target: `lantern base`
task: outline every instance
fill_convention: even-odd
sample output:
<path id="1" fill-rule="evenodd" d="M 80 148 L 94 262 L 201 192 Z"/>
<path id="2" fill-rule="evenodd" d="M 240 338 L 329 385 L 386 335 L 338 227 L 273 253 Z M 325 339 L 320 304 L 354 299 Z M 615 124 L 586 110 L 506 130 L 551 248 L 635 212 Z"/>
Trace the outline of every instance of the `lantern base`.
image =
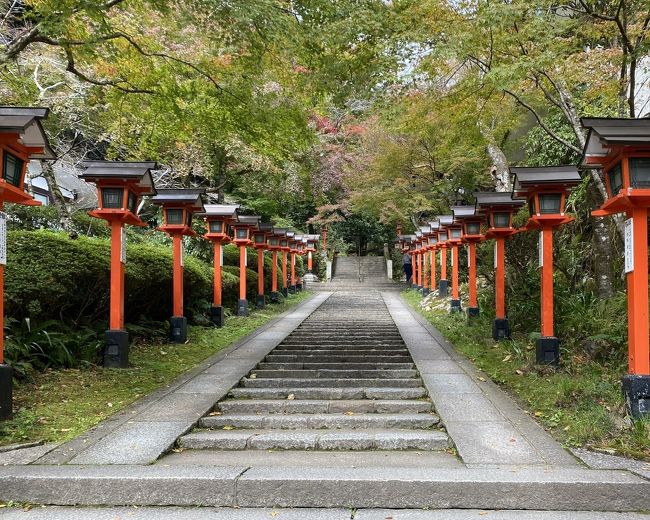
<path id="1" fill-rule="evenodd" d="M 446 297 L 448 294 L 448 280 L 441 279 L 443 280 L 439 280 L 438 289 L 440 298 L 441 297 Z"/>
<path id="2" fill-rule="evenodd" d="M 0 420 L 6 420 L 12 418 L 12 405 L 13 387 L 12 368 L 6 364 L 0 364 Z"/>
<path id="3" fill-rule="evenodd" d="M 187 318 L 182 316 L 172 316 L 169 321 L 170 323 L 170 333 L 169 338 L 170 342 L 175 343 L 185 343 L 187 340 Z"/>
<path id="4" fill-rule="evenodd" d="M 461 300 L 459 299 L 452 299 L 450 303 L 450 313 L 461 312 Z"/>
<path id="5" fill-rule="evenodd" d="M 256 307 L 259 308 L 264 308 L 265 306 L 265 297 L 263 294 L 261 295 L 258 294 L 256 298 Z"/>
<path id="6" fill-rule="evenodd" d="M 296 291 L 299 292 L 303 291 L 303 283 L 301 282 L 296 285 Z"/>
<path id="7" fill-rule="evenodd" d="M 492 336 L 495 341 L 510 339 L 511 335 L 508 318 L 499 319 L 498 318 L 493 321 Z"/>
<path id="8" fill-rule="evenodd" d="M 468 318 L 472 318 L 480 316 L 479 315 L 479 308 L 477 307 L 469 307 L 468 306 L 467 311 Z"/>
<path id="9" fill-rule="evenodd" d="M 129 346 L 129 336 L 128 332 L 121 330 L 107 330 L 105 333 L 105 344 L 103 356 L 103 366 L 106 368 L 128 368 Z"/>
<path id="10" fill-rule="evenodd" d="M 635 419 L 639 419 L 650 418 L 650 375 L 627 375 L 622 378 L 622 389 L 626 404 L 627 410 L 630 416 Z"/>
<path id="11" fill-rule="evenodd" d="M 279 292 L 275 291 L 276 292 L 271 292 L 271 303 L 279 303 Z"/>
<path id="12" fill-rule="evenodd" d="M 559 339 L 555 337 L 543 337 L 536 340 L 536 364 L 555 365 L 559 365 L 560 360 Z"/>
<path id="13" fill-rule="evenodd" d="M 238 306 L 237 315 L 240 316 L 247 316 L 249 315 L 248 308 L 248 301 L 245 299 L 239 299 L 238 302 Z"/>
<path id="14" fill-rule="evenodd" d="M 427 287 L 423 287 L 421 293 L 422 291 L 422 295 L 426 297 L 429 293 L 429 288 Z"/>
<path id="15" fill-rule="evenodd" d="M 288 297 L 288 289 L 287 287 L 283 287 L 281 293 L 282 291 L 282 294 L 285 298 Z"/>
<path id="16" fill-rule="evenodd" d="M 211 320 L 214 325 L 219 328 L 223 327 L 225 324 L 225 309 L 221 306 L 211 306 Z"/>
<path id="17" fill-rule="evenodd" d="M 296 285 L 292 285 L 288 287 L 289 294 L 295 294 L 296 292 Z"/>

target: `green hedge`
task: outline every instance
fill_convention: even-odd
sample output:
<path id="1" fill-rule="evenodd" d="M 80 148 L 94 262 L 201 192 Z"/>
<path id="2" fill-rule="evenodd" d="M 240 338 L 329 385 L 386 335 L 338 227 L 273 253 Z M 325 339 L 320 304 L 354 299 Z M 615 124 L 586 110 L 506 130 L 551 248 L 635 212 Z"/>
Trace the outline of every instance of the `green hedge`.
<path id="1" fill-rule="evenodd" d="M 83 237 L 71 241 L 65 233 L 46 231 L 10 231 L 8 235 L 8 261 L 5 279 L 5 302 L 7 315 L 19 320 L 28 316 L 37 321 L 55 319 L 76 324 L 107 320 L 109 303 L 110 257 L 110 242 L 105 239 Z M 142 244 L 127 244 L 125 315 L 127 321 L 133 322 L 141 319 L 162 320 L 170 317 L 172 305 L 172 248 L 162 245 Z M 213 266 L 186 254 L 184 261 L 185 306 L 190 317 L 196 312 L 207 309 L 212 298 Z M 238 298 L 239 268 L 229 264 L 234 258 L 227 252 L 222 281 L 224 305 L 234 306 Z M 247 297 L 253 301 L 257 290 L 257 274 L 250 267 L 256 268 L 256 251 L 250 251 L 247 273 Z M 271 254 L 265 261 L 265 287 L 271 288 Z"/>

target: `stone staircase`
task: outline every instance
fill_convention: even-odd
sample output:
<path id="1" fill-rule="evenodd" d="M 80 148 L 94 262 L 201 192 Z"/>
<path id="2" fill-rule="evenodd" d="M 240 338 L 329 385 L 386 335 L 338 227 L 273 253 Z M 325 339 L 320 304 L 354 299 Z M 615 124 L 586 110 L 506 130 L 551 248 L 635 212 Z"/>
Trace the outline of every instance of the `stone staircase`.
<path id="1" fill-rule="evenodd" d="M 179 446 L 184 449 L 237 450 L 317 450 L 321 451 L 398 450 L 434 451 L 447 449 L 449 445 L 447 434 L 436 428 L 439 421 L 408 351 L 380 295 L 337 292 L 306 320 L 230 391 L 229 396 L 217 404 L 214 411 L 200 420 L 198 429 L 179 439 Z"/>
<path id="2" fill-rule="evenodd" d="M 386 260 L 382 257 L 353 257 L 337 257 L 334 262 L 333 277 L 330 283 L 313 284 L 309 286 L 310 290 L 340 291 L 366 291 L 370 290 L 389 291 L 402 290 L 405 286 L 387 278 L 386 267 Z"/>

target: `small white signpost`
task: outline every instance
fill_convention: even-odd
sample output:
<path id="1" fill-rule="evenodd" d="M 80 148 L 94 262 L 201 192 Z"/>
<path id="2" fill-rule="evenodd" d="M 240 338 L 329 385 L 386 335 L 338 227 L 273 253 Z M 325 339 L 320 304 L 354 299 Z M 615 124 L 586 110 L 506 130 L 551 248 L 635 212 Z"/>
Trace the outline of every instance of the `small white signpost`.
<path id="1" fill-rule="evenodd" d="M 633 228 L 633 219 L 632 218 L 625 220 L 624 235 L 624 273 L 630 273 L 634 271 L 634 251 Z"/>
<path id="2" fill-rule="evenodd" d="M 122 227 L 121 230 L 121 263 L 125 264 L 126 262 L 126 232 L 124 227 Z"/>
<path id="3" fill-rule="evenodd" d="M 538 241 L 538 265 L 540 268 L 543 267 L 544 261 L 544 248 L 543 235 L 543 231 L 540 231 Z"/>

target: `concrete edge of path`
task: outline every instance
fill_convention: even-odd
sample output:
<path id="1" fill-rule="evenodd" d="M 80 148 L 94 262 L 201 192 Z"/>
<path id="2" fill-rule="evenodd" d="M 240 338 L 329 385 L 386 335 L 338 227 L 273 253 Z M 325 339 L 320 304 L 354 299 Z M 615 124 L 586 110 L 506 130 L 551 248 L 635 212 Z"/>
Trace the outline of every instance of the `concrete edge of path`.
<path id="1" fill-rule="evenodd" d="M 94 427 L 33 461 L 32 464 L 65 464 L 69 462 L 93 464 L 149 464 L 169 449 L 178 437 L 190 430 L 203 415 L 236 384 L 245 373 L 252 368 L 328 298 L 331 293 L 321 292 L 279 315 L 251 333 L 211 356 L 193 368 L 181 374 L 166 386 L 140 398 L 126 408 L 104 420 Z M 183 406 L 176 410 L 169 406 Z M 123 441 L 134 441 L 131 445 Z"/>
<path id="2" fill-rule="evenodd" d="M 542 464 L 557 466 L 575 467 L 580 463 L 528 415 L 502 390 L 474 366 L 469 360 L 458 353 L 450 342 L 420 314 L 395 293 L 382 293 L 384 300 L 408 347 L 440 417 L 465 464 L 483 466 L 537 465 Z"/>
<path id="3" fill-rule="evenodd" d="M 333 468 L 217 466 L 114 465 L 107 466 L 50 465 L 46 466 L 26 465 L 0 468 L 0 500 L 50 505 L 111 506 L 154 506 L 277 507 L 376 508 L 489 509 L 525 509 L 555 511 L 641 511 L 650 509 L 650 482 L 626 471 L 533 467 L 508 470 L 481 468 Z"/>

